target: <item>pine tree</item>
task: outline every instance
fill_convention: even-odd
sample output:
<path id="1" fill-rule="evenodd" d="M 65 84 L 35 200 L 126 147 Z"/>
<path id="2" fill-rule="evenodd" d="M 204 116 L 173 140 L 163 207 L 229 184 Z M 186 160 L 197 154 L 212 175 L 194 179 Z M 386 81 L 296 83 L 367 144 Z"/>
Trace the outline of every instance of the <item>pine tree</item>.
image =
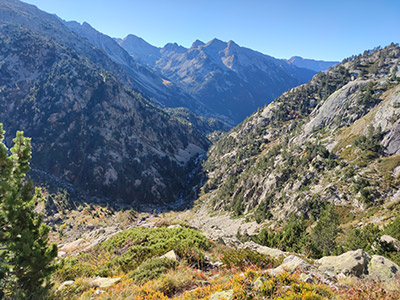
<path id="1" fill-rule="evenodd" d="M 337 239 L 339 222 L 338 216 L 333 205 L 329 205 L 324 211 L 321 216 L 316 225 L 312 230 L 311 235 L 311 247 L 315 257 L 320 257 L 329 255 L 334 254 L 337 248 L 336 237 Z"/>
<path id="2" fill-rule="evenodd" d="M 54 268 L 53 261 L 57 254 L 57 245 L 49 245 L 48 240 L 49 227 L 42 223 L 42 217 L 34 212 L 35 204 L 42 199 L 39 189 L 35 191 L 33 184 L 30 180 L 25 180 L 26 173 L 30 170 L 29 161 L 31 157 L 31 148 L 30 139 L 23 136 L 23 132 L 17 132 L 13 147 L 9 150 L 3 142 L 4 136 L 3 126 L 0 122 L 0 299 L 3 297 L 13 299 L 46 299 L 46 293 L 50 287 L 49 278 Z"/>

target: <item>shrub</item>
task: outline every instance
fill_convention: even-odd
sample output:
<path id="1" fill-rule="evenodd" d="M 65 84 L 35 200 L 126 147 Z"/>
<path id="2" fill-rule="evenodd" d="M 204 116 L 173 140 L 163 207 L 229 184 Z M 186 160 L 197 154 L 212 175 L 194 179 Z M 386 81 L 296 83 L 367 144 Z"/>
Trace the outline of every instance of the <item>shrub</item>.
<path id="1" fill-rule="evenodd" d="M 386 234 L 392 236 L 392 237 L 400 240 L 400 217 L 398 216 L 397 216 L 394 221 L 385 227 L 384 232 Z"/>
<path id="2" fill-rule="evenodd" d="M 67 280 L 82 276 L 110 276 L 123 274 L 134 270 L 145 261 L 153 257 L 160 256 L 173 249 L 182 258 L 191 263 L 197 262 L 203 258 L 203 251 L 208 250 L 211 246 L 210 241 L 196 230 L 188 228 L 148 228 L 136 227 L 117 234 L 99 245 L 90 253 L 80 255 L 74 258 L 67 259 L 61 265 L 57 273 L 58 280 Z"/>
<path id="3" fill-rule="evenodd" d="M 158 258 L 153 258 L 146 261 L 141 264 L 136 270 L 131 272 L 128 276 L 138 282 L 142 284 L 149 280 L 157 278 L 161 275 L 176 267 L 176 263 L 173 259 L 165 258 L 156 257 Z"/>
<path id="4" fill-rule="evenodd" d="M 244 269 L 250 266 L 255 266 L 260 268 L 275 267 L 279 265 L 280 261 L 271 257 L 257 252 L 252 250 L 246 249 L 233 249 L 227 251 L 223 253 L 222 262 L 229 268 L 235 268 Z"/>

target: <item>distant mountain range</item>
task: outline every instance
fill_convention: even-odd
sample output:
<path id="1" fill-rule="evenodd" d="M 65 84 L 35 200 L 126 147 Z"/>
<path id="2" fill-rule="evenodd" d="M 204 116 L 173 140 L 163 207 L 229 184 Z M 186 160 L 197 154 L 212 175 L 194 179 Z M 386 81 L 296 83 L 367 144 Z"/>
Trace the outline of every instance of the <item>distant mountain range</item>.
<path id="1" fill-rule="evenodd" d="M 319 60 L 307 59 L 297 56 L 293 56 L 287 61 L 290 63 L 299 67 L 308 69 L 313 70 L 316 72 L 325 71 L 329 69 L 331 67 L 340 63 L 341 62 L 335 61 L 325 61 Z"/>
<path id="2" fill-rule="evenodd" d="M 189 49 L 182 47 L 175 43 L 170 43 L 161 48 L 154 47 L 139 37 L 129 34 L 125 39 L 115 39 L 132 57 L 150 67 L 159 74 L 168 78 L 194 98 L 200 101 L 213 111 L 227 117 L 235 123 L 240 122 L 259 107 L 268 103 L 290 88 L 310 80 L 316 71 L 298 67 L 292 63 L 274 58 L 238 45 L 233 41 L 226 42 L 214 39 L 207 43 L 196 40 Z"/>
<path id="3" fill-rule="evenodd" d="M 176 44 L 168 44 L 162 48 L 157 48 L 132 35 L 123 40 L 115 40 L 99 32 L 86 23 L 67 22 L 18 0 L 1 0 L 0 6 L 0 120 L 8 132 L 7 143 L 16 130 L 24 130 L 33 140 L 32 172 L 38 183 L 54 185 L 94 197 L 139 205 L 145 203 L 172 203 L 192 192 L 193 169 L 187 167 L 196 156 L 206 151 L 210 143 L 204 135 L 215 130 L 226 130 L 240 122 L 259 107 L 271 101 L 282 92 L 310 79 L 315 72 L 237 45 L 234 41 L 225 42 L 215 39 L 207 43 L 196 41 L 189 50 Z"/>

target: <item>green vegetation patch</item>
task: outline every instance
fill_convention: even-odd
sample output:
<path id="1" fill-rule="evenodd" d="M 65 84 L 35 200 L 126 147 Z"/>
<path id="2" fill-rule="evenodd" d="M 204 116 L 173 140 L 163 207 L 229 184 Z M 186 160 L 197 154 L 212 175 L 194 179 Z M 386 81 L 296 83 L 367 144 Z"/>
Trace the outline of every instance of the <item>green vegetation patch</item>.
<path id="1" fill-rule="evenodd" d="M 156 279 L 161 275 L 176 267 L 177 262 L 169 258 L 157 257 L 151 259 L 144 262 L 135 270 L 129 273 L 129 277 L 142 284 L 143 284 L 149 280 Z"/>
<path id="2" fill-rule="evenodd" d="M 70 280 L 78 277 L 89 276 L 110 276 L 123 274 L 134 270 L 145 261 L 153 257 L 161 256 L 167 252 L 173 250 L 183 259 L 191 263 L 200 261 L 204 257 L 203 252 L 211 248 L 211 242 L 197 231 L 189 228 L 148 228 L 136 227 L 117 234 L 99 245 L 90 253 L 80 254 L 79 256 L 65 259 L 62 263 L 57 273 L 59 280 Z"/>

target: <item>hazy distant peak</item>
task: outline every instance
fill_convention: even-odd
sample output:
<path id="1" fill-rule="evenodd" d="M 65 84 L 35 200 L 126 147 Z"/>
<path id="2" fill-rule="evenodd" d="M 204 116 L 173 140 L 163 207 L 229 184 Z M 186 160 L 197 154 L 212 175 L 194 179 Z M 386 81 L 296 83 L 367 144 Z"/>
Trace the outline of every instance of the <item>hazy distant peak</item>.
<path id="1" fill-rule="evenodd" d="M 167 43 L 162 49 L 162 50 L 167 51 L 172 51 L 180 53 L 183 53 L 187 51 L 188 49 L 180 45 L 179 46 L 176 42 L 174 43 Z"/>
<path id="2" fill-rule="evenodd" d="M 214 49 L 219 51 L 225 49 L 227 47 L 227 43 L 223 41 L 216 38 L 214 38 L 205 45 L 203 46 L 205 47 Z"/>
<path id="3" fill-rule="evenodd" d="M 317 72 L 321 71 L 325 71 L 329 69 L 329 67 L 330 67 L 339 63 L 338 61 L 326 61 L 320 60 L 306 59 L 302 57 L 298 56 L 294 56 L 287 60 L 287 62 L 294 65 L 298 67 L 305 68 L 313 70 Z"/>
<path id="4" fill-rule="evenodd" d="M 232 40 L 230 40 L 229 42 L 228 40 L 227 47 L 230 48 L 240 48 L 240 46 Z"/>
<path id="5" fill-rule="evenodd" d="M 83 28 L 84 27 L 91 28 L 93 28 L 90 24 L 85 21 L 82 23 Z"/>
<path id="6" fill-rule="evenodd" d="M 289 62 L 293 62 L 297 60 L 303 60 L 305 59 L 299 56 L 293 56 L 289 59 L 288 60 Z"/>
<path id="7" fill-rule="evenodd" d="M 205 43 L 197 39 L 198 40 L 194 41 L 191 47 L 192 48 L 198 48 L 200 46 L 204 46 L 205 44 Z"/>
<path id="8" fill-rule="evenodd" d="M 147 43 L 148 42 L 144 42 L 146 41 L 140 37 L 137 36 L 132 34 L 128 34 L 123 40 L 123 41 L 132 42 L 143 42 Z"/>

